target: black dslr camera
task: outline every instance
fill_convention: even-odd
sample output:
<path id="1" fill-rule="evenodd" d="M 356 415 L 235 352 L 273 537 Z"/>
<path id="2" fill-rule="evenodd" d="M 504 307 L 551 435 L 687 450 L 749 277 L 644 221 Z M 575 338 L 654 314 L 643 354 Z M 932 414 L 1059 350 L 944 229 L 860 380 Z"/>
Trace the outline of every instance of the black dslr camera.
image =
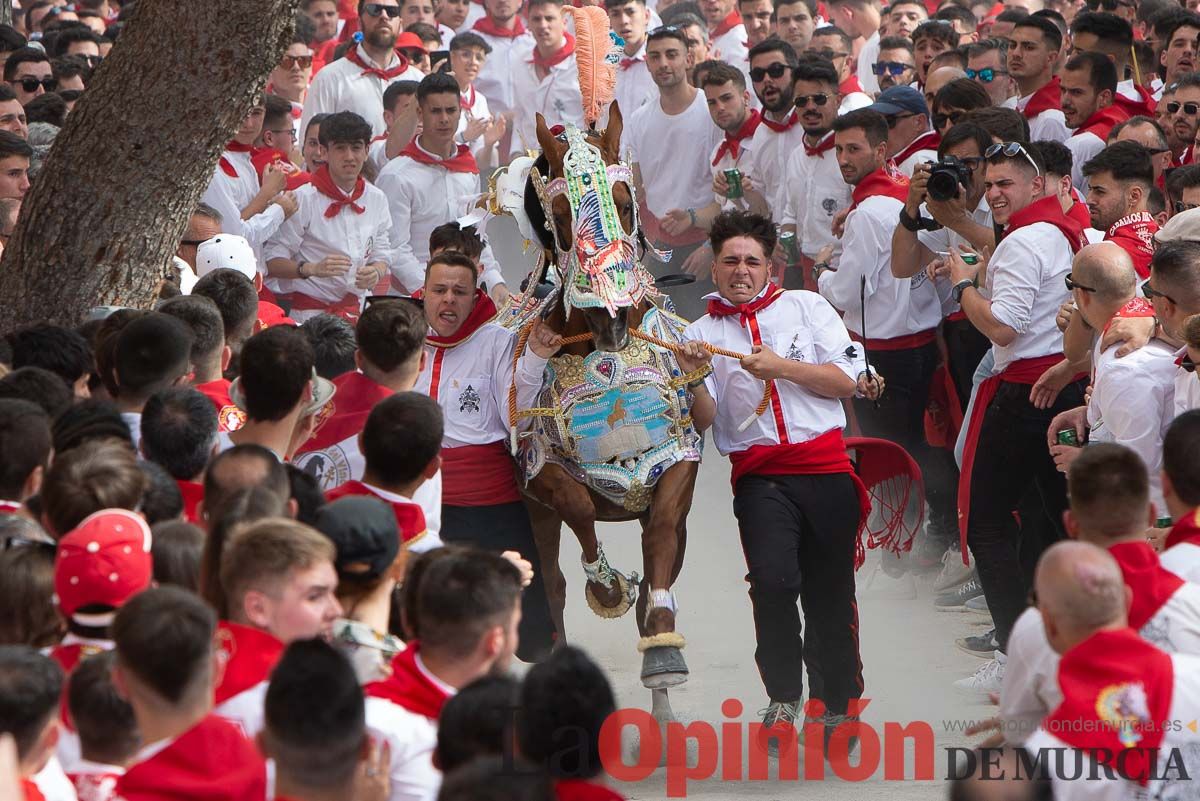
<path id="1" fill-rule="evenodd" d="M 952 156 L 948 156 L 931 166 L 928 177 L 926 187 L 927 194 L 931 199 L 944 202 L 956 198 L 959 194 L 959 187 L 967 188 L 972 175 L 971 170 L 956 157 Z"/>

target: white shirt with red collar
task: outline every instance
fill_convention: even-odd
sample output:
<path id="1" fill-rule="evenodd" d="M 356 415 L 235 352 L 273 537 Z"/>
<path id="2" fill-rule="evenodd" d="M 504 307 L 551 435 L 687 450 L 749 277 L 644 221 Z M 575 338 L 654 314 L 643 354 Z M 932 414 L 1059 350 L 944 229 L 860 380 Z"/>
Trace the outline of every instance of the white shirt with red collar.
<path id="1" fill-rule="evenodd" d="M 143 748 L 117 782 L 118 796 L 126 801 L 179 801 L 199 799 L 206 801 L 268 801 L 267 765 L 255 745 L 235 726 L 216 715 L 210 714 L 177 738 L 157 742 Z"/>
<path id="2" fill-rule="evenodd" d="M 403 153 L 386 165 L 377 178 L 376 185 L 387 196 L 391 217 L 392 266 L 393 288 L 411 294 L 423 285 L 426 265 L 429 258 L 429 237 L 435 227 L 463 216 L 480 190 L 478 168 L 473 171 L 462 171 L 416 159 Z M 438 156 L 421 148 L 418 136 L 409 147 L 417 149 L 427 160 L 441 161 Z"/>
<path id="3" fill-rule="evenodd" d="M 363 210 L 361 214 L 345 204 L 330 217 L 328 213 L 336 202 L 310 183 L 294 191 L 299 208 L 278 230 L 267 243 L 264 253 L 265 259 L 282 258 L 312 264 L 332 255 L 345 255 L 351 259 L 351 270 L 339 277 L 314 277 L 303 279 L 274 279 L 274 288 L 277 293 L 302 295 L 316 302 L 310 310 L 294 304 L 289 315 L 299 323 L 322 312 L 320 306 L 352 301 L 357 306 L 370 289 L 355 288 L 355 273 L 358 267 L 375 262 L 391 263 L 393 257 L 390 234 L 391 226 L 388 199 L 379 188 L 363 180 L 363 194 L 352 203 Z"/>
<path id="4" fill-rule="evenodd" d="M 714 176 L 727 170 L 738 169 L 744 179 L 750 178 L 757 187 L 758 181 L 752 171 L 754 161 L 752 146 L 753 135 L 760 123 L 761 118 L 758 111 L 750 110 L 741 128 L 733 134 L 726 133 L 713 150 L 711 156 L 712 172 Z M 738 201 L 721 196 L 715 196 L 717 201 L 726 210 L 739 208 Z"/>
<path id="5" fill-rule="evenodd" d="M 492 117 L 491 110 L 486 96 L 472 85 L 464 92 L 460 92 L 460 104 L 461 112 L 458 127 L 456 131 L 456 141 L 470 145 L 473 152 L 478 155 L 482 148 L 482 133 L 474 141 L 468 142 L 465 137 L 466 129 L 469 121 L 473 119 L 487 120 Z"/>
<path id="6" fill-rule="evenodd" d="M 535 46 L 535 41 L 525 28 L 519 16 L 515 19 L 520 32 L 515 36 L 502 35 L 491 31 L 486 18 L 475 21 L 472 31 L 482 37 L 492 49 L 482 67 L 475 83 L 476 89 L 487 97 L 490 108 L 496 113 L 503 113 L 515 109 L 513 91 L 513 75 Z"/>
<path id="7" fill-rule="evenodd" d="M 353 480 L 334 488 L 326 497 L 329 502 L 348 496 L 374 496 L 395 508 L 402 538 L 407 544 L 408 550 L 414 553 L 420 553 L 442 547 L 444 543 L 439 536 L 441 508 L 441 474 L 440 469 L 433 478 L 422 483 L 415 494 L 410 498 L 358 480 Z M 418 505 L 424 521 L 423 531 L 414 529 L 421 522 L 413 523 L 415 517 L 404 508 Z M 436 527 L 426 511 L 432 506 L 436 513 Z M 435 490 L 435 503 L 429 503 Z"/>
<path id="8" fill-rule="evenodd" d="M 534 62 L 535 50 L 514 66 L 512 74 L 515 118 L 512 149 L 514 154 L 539 147 L 536 134 L 536 114 L 542 114 L 548 126 L 572 124 L 583 129 L 584 121 L 577 63 L 574 51 L 574 37 L 565 41 L 558 55 L 551 57 L 552 64 L 544 77 L 539 77 L 537 66 Z"/>
<path id="9" fill-rule="evenodd" d="M 395 54 L 387 67 L 374 63 L 359 44 L 354 49 L 361 64 L 344 57 L 327 65 L 315 76 L 306 96 L 300 130 L 306 130 L 312 117 L 318 114 L 351 111 L 362 117 L 371 125 L 375 136 L 385 133 L 386 125 L 383 116 L 383 93 L 391 83 L 402 80 L 420 81 L 425 75 Z M 392 76 L 386 79 L 370 73 L 369 69 L 382 69 Z"/>
<path id="10" fill-rule="evenodd" d="M 746 372 L 735 359 L 716 357 L 712 360 L 713 373 L 704 381 L 717 406 L 712 429 L 714 442 L 721 454 L 748 450 L 752 446 L 805 442 L 846 424 L 841 401 L 820 396 L 793 382 L 776 380 L 771 407 L 756 418 L 753 414 L 763 398 L 763 383 Z M 853 343 L 837 313 L 824 298 L 807 290 L 782 291 L 777 298 L 754 315 L 753 324 L 743 323 L 739 315 L 721 316 L 707 314 L 686 327 L 685 339 L 704 342 L 739 353 L 749 353 L 754 345 L 764 345 L 785 358 L 812 364 L 833 364 L 853 379 L 857 374 L 853 359 L 848 353 Z M 706 295 L 708 301 L 732 306 L 717 293 Z M 755 300 L 761 299 L 776 288 L 769 282 Z M 737 429 L 749 417 L 754 420 L 743 432 Z"/>
<path id="11" fill-rule="evenodd" d="M 110 801 L 117 798 L 116 789 L 118 780 L 125 772 L 124 767 L 83 760 L 67 775 L 74 786 L 79 801 Z"/>
<path id="12" fill-rule="evenodd" d="M 1200 509 L 1190 509 L 1176 521 L 1169 532 L 1160 561 L 1164 568 L 1174 573 L 1189 582 L 1200 582 Z"/>
<path id="13" fill-rule="evenodd" d="M 265 726 L 264 705 L 270 676 L 286 645 L 267 632 L 250 626 L 225 621 L 218 623 L 217 639 L 218 645 L 226 655 L 225 667 L 215 693 L 214 714 L 236 726 L 248 738 L 254 738 Z"/>
<path id="14" fill-rule="evenodd" d="M 701 208 L 712 201 L 712 177 L 711 156 L 724 133 L 713 124 L 703 92 L 697 91 L 691 105 L 678 115 L 667 115 L 657 100 L 641 107 L 630 116 L 626 116 L 622 142 L 632 155 L 632 161 L 639 166 L 645 192 L 644 201 L 654 215 L 660 218 L 670 209 Z"/>
<path id="15" fill-rule="evenodd" d="M 937 148 L 941 137 L 934 131 L 927 131 L 919 136 L 912 142 L 895 155 L 892 160 L 896 165 L 900 172 L 911 178 L 917 165 L 927 162 L 938 162 Z"/>
<path id="16" fill-rule="evenodd" d="M 632 56 L 622 53 L 616 70 L 617 80 L 614 97 L 618 104 L 624 120 L 628 120 L 635 111 L 650 100 L 656 100 L 659 95 L 658 88 L 654 83 L 646 63 L 646 41 Z"/>
<path id="17" fill-rule="evenodd" d="M 263 245 L 285 220 L 283 209 L 279 205 L 272 203 L 263 211 L 245 220 L 242 219 L 242 210 L 252 202 L 261 189 L 258 173 L 251 161 L 251 152 L 226 150 L 222 155 L 214 172 L 213 177 L 201 197 L 201 201 L 217 210 L 221 216 L 221 232 L 243 236 L 251 245 L 259 259 L 259 270 L 266 272 L 261 258 Z"/>
<path id="18" fill-rule="evenodd" d="M 812 260 L 825 245 L 834 245 L 835 256 L 841 253 L 843 241 L 832 234 L 832 222 L 838 212 L 849 207 L 851 200 L 851 188 L 842 177 L 833 145 L 834 134 L 830 130 L 813 148 L 804 143 L 792 153 L 787 163 L 784 186 L 787 193 L 787 209 L 782 219 L 794 221 L 798 243 L 803 254 Z"/>
<path id="19" fill-rule="evenodd" d="M 1027 117 L 1030 129 L 1030 141 L 1050 140 L 1062 143 L 1067 141 L 1072 134 L 1065 121 L 1065 116 L 1058 105 L 1060 101 L 1056 95 L 1054 99 L 1054 107 L 1037 112 L 1031 117 Z M 1038 91 L 1030 95 L 1019 97 L 1016 102 L 1015 108 L 1023 113 L 1034 97 L 1038 96 Z M 1058 93 L 1057 79 L 1054 80 L 1053 92 Z"/>
<path id="20" fill-rule="evenodd" d="M 794 152 L 804 148 L 804 128 L 799 124 L 797 112 L 792 108 L 780 120 L 778 115 L 767 111 L 763 111 L 763 121 L 755 132 L 750 146 L 754 155 L 754 173 L 761 178 L 760 190 L 766 199 L 772 216 L 782 224 L 795 222 L 785 216 L 789 205 L 786 177 L 788 162 Z"/>
<path id="21" fill-rule="evenodd" d="M 1175 354 L 1178 366 L 1174 376 L 1174 398 L 1173 403 L 1174 415 L 1177 416 L 1192 409 L 1200 408 L 1200 373 L 1186 371 L 1182 366 L 1182 360 L 1187 358 L 1187 347 L 1178 350 Z"/>
<path id="22" fill-rule="evenodd" d="M 719 59 L 744 71 L 748 70 L 748 56 L 747 33 L 739 11 L 735 7 L 723 21 L 709 31 L 710 49 L 710 58 Z"/>
<path id="23" fill-rule="evenodd" d="M 865 194 L 846 218 L 842 244 L 843 250 L 838 269 L 823 272 L 818 281 L 819 291 L 833 306 L 843 312 L 846 327 L 860 337 L 870 340 L 888 340 L 920 334 L 936 329 L 941 319 L 941 306 L 933 284 L 922 270 L 909 279 L 897 279 L 890 273 L 891 238 L 903 201 L 893 196 L 873 193 L 868 183 L 883 170 L 863 179 L 851 195 Z M 864 277 L 866 309 L 863 308 Z"/>
<path id="24" fill-rule="evenodd" d="M 1113 127 L 1120 122 L 1129 118 L 1128 114 L 1115 104 L 1099 110 L 1077 128 L 1064 144 L 1072 153 L 1072 183 L 1077 190 L 1086 195 L 1088 188 L 1088 181 L 1083 172 L 1083 167 L 1102 150 L 1106 147 L 1106 140 Z"/>
<path id="25" fill-rule="evenodd" d="M 839 106 L 839 115 L 843 115 L 855 110 L 869 106 L 874 102 L 872 98 L 864 92 L 857 76 L 852 75 L 839 84 L 839 93 L 841 100 Z"/>

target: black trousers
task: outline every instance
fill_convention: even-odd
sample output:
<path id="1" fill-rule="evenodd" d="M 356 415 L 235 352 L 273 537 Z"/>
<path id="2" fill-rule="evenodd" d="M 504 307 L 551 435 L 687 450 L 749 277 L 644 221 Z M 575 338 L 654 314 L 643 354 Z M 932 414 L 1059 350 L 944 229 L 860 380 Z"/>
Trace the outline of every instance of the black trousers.
<path id="1" fill-rule="evenodd" d="M 469 507 L 443 506 L 440 538 L 448 543 L 467 545 L 498 553 L 509 550 L 516 551 L 535 566 L 532 582 L 522 593 L 517 657 L 526 662 L 537 662 L 547 657 L 554 645 L 556 631 L 550 612 L 536 546 L 527 511 L 523 503 L 516 502 L 498 505 Z"/>
<path id="2" fill-rule="evenodd" d="M 985 412 L 970 480 L 970 505 L 967 538 L 995 626 L 1000 649 L 1004 652 L 1012 625 L 1027 605 L 1030 567 L 1047 547 L 1065 536 L 1060 519 L 1067 504 L 1065 476 L 1057 471 L 1046 444 L 1046 431 L 1054 414 L 1083 404 L 1084 381 L 1066 385 L 1050 409 L 1038 410 L 1029 401 L 1030 386 L 1004 382 Z M 1013 525 L 1016 510 L 1021 523 L 1018 528 Z M 1026 495 L 1032 490 L 1037 496 Z"/>
<path id="3" fill-rule="evenodd" d="M 859 398 L 854 399 L 855 413 L 864 435 L 888 440 L 899 444 L 914 458 L 922 472 L 926 498 L 939 529 L 952 531 L 957 516 L 955 500 L 958 473 L 952 453 L 944 449 L 930 447 L 926 441 L 924 421 L 933 375 L 941 360 L 936 341 L 920 347 L 900 350 L 868 350 L 869 363 L 882 374 L 886 382 L 885 390 L 878 403 Z"/>
<path id="4" fill-rule="evenodd" d="M 945 320 L 942 329 L 947 348 L 948 368 L 956 389 L 961 409 L 965 412 L 972 391 L 974 374 L 980 362 L 991 346 L 991 341 L 967 320 Z"/>
<path id="5" fill-rule="evenodd" d="M 734 507 L 747 566 L 757 644 L 755 657 L 766 692 L 774 701 L 798 701 L 803 694 L 803 671 L 806 658 L 821 677 L 820 697 L 829 711 L 844 715 L 849 699 L 862 697 L 863 690 L 854 577 L 854 551 L 860 508 L 853 482 L 848 474 L 827 475 L 744 476 L 735 487 Z M 805 653 L 798 598 L 809 630 L 810 649 Z"/>

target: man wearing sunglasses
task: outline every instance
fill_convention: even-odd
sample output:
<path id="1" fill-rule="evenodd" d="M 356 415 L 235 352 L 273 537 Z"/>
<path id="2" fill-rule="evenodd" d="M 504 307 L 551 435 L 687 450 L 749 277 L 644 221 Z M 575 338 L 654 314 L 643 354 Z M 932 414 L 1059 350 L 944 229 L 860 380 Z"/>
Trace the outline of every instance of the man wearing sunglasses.
<path id="1" fill-rule="evenodd" d="M 1000 39 L 987 39 L 967 46 L 967 62 L 966 77 L 979 83 L 988 93 L 994 106 L 1014 108 L 1017 100 L 1017 88 L 1007 69 L 1007 41 Z"/>
<path id="2" fill-rule="evenodd" d="M 1187 354 L 1185 331 L 1187 322 L 1192 315 L 1200 314 L 1200 243 L 1174 238 L 1181 232 L 1168 226 L 1155 237 L 1158 245 L 1151 263 L 1151 278 L 1142 285 L 1142 294 L 1151 300 L 1160 327 L 1159 336 L 1177 348 L 1176 355 L 1179 366 L 1175 375 L 1174 412 L 1176 416 L 1191 409 L 1200 408 L 1200 383 L 1195 372 L 1185 369 L 1184 358 Z M 1197 213 L 1189 212 L 1193 220 Z"/>
<path id="3" fill-rule="evenodd" d="M 829 25 L 817 29 L 805 54 L 819 57 L 831 63 L 838 74 L 839 83 L 837 87 L 841 102 L 837 113 L 841 114 L 870 105 L 874 99 L 864 92 L 857 76 L 853 74 L 851 59 L 852 42 L 849 36 L 835 26 Z"/>
<path id="4" fill-rule="evenodd" d="M 13 89 L 22 106 L 27 105 L 33 98 L 57 89 L 50 60 L 43 50 L 31 47 L 26 47 L 13 52 L 4 65 L 4 79 Z"/>
<path id="5" fill-rule="evenodd" d="M 292 105 L 294 129 L 299 137 L 299 125 L 303 112 L 304 101 L 313 72 L 313 50 L 301 38 L 293 37 L 293 41 L 287 48 L 279 64 L 271 71 L 265 92 L 269 95 L 276 95 L 288 101 Z"/>
<path id="6" fill-rule="evenodd" d="M 1149 210 L 1149 197 L 1154 185 L 1153 173 L 1146 150 L 1134 141 L 1113 143 L 1084 165 L 1083 172 L 1089 182 L 1086 198 L 1092 228 L 1105 232 L 1105 240 L 1118 244 L 1129 256 L 1140 280 L 1149 277 L 1154 235 L 1159 229 Z"/>
<path id="7" fill-rule="evenodd" d="M 1010 36 L 1010 46 L 1008 52 L 1008 69 L 1019 88 L 1020 98 L 1015 106 L 1028 120 L 1030 128 L 1030 141 L 1048 140 L 1063 142 L 1070 136 L 1062 111 L 1059 83 L 1054 73 L 1062 44 L 1062 34 L 1057 26 L 1048 19 L 1030 16 L 1016 23 Z"/>
<path id="8" fill-rule="evenodd" d="M 882 92 L 875 103 L 868 108 L 884 116 L 888 126 L 888 158 L 904 176 L 911 177 L 917 164 L 936 160 L 940 136 L 932 130 L 929 111 L 924 98 L 919 90 L 910 86 L 896 86 Z"/>
<path id="9" fill-rule="evenodd" d="M 363 36 L 362 41 L 350 48 L 344 57 L 325 66 L 314 78 L 306 98 L 300 129 L 307 131 L 308 120 L 317 114 L 351 110 L 372 125 L 373 136 L 382 135 L 386 129 L 383 113 L 383 92 L 390 83 L 399 80 L 421 81 L 422 73 L 397 54 L 394 49 L 400 26 L 400 7 L 397 0 L 360 1 L 358 6 L 360 30 Z"/>
<path id="10" fill-rule="evenodd" d="M 991 341 L 996 373 L 978 386 L 970 420 L 965 422 L 967 432 L 958 494 L 960 529 L 975 558 L 979 576 L 994 622 L 1000 652 L 1006 652 L 1009 632 L 1025 605 L 1028 592 L 1011 529 L 1012 511 L 1035 484 L 1045 514 L 1061 535 L 1062 510 L 1066 507 L 1065 484 L 1045 445 L 1045 431 L 1055 414 L 1082 404 L 1084 380 L 1070 382 L 1054 397 L 1033 399 L 1031 390 L 1043 373 L 1062 362 L 1063 338 L 1055 323 L 1056 312 L 1068 295 L 1064 283 L 1073 255 L 1086 244 L 1081 224 L 1065 215 L 1057 194 L 1047 194 L 1045 168 L 1039 153 L 1018 142 L 993 144 L 984 154 L 987 161 L 985 177 L 986 194 L 995 222 L 1006 230 L 987 266 L 985 283 L 977 286 L 979 264 L 969 265 L 956 253 L 948 259 L 953 290 L 968 320 Z M 966 690 L 978 690 L 985 670 L 1003 674 L 1002 660 L 998 659 L 956 685 Z"/>
<path id="11" fill-rule="evenodd" d="M 754 170 L 773 216 L 782 222 L 787 204 L 787 191 L 784 181 L 788 159 L 794 151 L 803 146 L 804 129 L 800 124 L 799 113 L 794 104 L 795 97 L 797 56 L 791 46 L 774 36 L 750 50 L 750 73 L 755 93 L 762 107 L 762 123 L 754 134 L 751 145 L 754 156 Z"/>
<path id="12" fill-rule="evenodd" d="M 896 86 L 907 86 L 914 83 L 916 66 L 911 43 L 908 39 L 898 36 L 888 36 L 880 40 L 879 60 L 872 66 L 872 73 L 883 91 Z"/>
<path id="13" fill-rule="evenodd" d="M 1081 52 L 1071 58 L 1060 76 L 1061 104 L 1066 124 L 1075 131 L 1065 144 L 1072 154 L 1072 183 L 1082 194 L 1087 192 L 1087 180 L 1083 166 L 1102 150 L 1113 126 L 1129 118 L 1127 112 L 1114 103 L 1117 83 L 1117 74 L 1112 62 L 1106 55 L 1093 52 Z"/>
<path id="14" fill-rule="evenodd" d="M 1200 125 L 1200 73 L 1189 73 L 1178 80 L 1174 85 L 1174 95 L 1166 102 L 1166 109 L 1177 146 L 1182 149 L 1176 154 L 1179 165 L 1188 165 L 1195 162 L 1195 141 Z"/>

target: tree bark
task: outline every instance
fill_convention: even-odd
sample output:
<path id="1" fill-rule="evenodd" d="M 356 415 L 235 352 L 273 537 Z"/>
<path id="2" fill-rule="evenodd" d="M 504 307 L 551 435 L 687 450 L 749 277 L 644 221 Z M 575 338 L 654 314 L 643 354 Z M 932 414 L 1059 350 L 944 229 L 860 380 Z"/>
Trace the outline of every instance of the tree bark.
<path id="1" fill-rule="evenodd" d="M 212 176 L 218 157 L 241 123 L 287 45 L 299 0 L 208 0 L 204 2 L 140 0 L 133 15 L 58 136 L 40 175 L 24 200 L 17 226 L 0 263 L 0 331 L 43 320 L 73 325 L 94 305 L 150 308 L 195 205 Z"/>
<path id="2" fill-rule="evenodd" d="M 12 25 L 13 13 L 12 0 L 0 0 L 0 24 L 5 24 Z"/>

